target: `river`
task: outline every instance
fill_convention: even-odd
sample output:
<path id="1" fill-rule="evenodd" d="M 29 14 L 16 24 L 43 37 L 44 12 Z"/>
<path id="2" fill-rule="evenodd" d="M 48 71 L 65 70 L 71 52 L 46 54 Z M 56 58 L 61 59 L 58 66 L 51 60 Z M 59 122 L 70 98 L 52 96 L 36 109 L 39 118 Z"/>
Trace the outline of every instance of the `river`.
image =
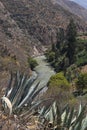
<path id="1" fill-rule="evenodd" d="M 40 85 L 39 86 L 41 87 L 47 84 L 47 83 L 52 75 L 56 74 L 55 73 L 54 69 L 51 67 L 49 63 L 47 63 L 46 58 L 44 55 L 42 56 L 38 56 L 34 58 L 36 60 L 38 64 L 38 65 L 35 69 L 36 72 L 38 76 L 36 82 L 39 82 L 40 80 Z"/>

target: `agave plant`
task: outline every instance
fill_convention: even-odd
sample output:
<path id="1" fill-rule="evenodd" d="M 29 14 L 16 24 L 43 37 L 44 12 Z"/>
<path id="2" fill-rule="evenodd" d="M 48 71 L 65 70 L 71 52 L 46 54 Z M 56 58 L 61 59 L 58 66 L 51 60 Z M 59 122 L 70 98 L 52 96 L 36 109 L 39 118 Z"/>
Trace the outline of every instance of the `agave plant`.
<path id="1" fill-rule="evenodd" d="M 84 115 L 86 107 L 86 106 L 81 107 L 83 106 L 80 104 L 78 114 L 74 113 L 76 112 L 75 108 L 70 109 L 69 105 L 65 105 L 67 106 L 62 110 L 62 112 L 61 114 L 58 108 L 58 106 L 56 102 L 54 102 L 53 105 L 48 108 L 43 107 L 43 109 L 41 109 L 40 114 L 41 117 L 44 117 L 43 123 L 46 121 L 50 122 L 47 124 L 51 124 L 52 129 L 51 127 L 51 129 L 56 130 L 87 130 L 87 114 L 86 116 Z"/>
<path id="2" fill-rule="evenodd" d="M 26 113 L 28 112 L 28 113 L 40 105 L 42 101 L 40 100 L 39 99 L 36 103 L 35 100 L 35 99 L 37 96 L 45 86 L 44 86 L 40 88 L 38 88 L 40 82 L 36 81 L 37 77 L 36 76 L 32 76 L 28 78 L 26 75 L 20 74 L 18 71 L 14 77 L 12 73 L 11 72 L 11 77 L 9 81 L 9 83 L 6 90 L 5 94 L 2 98 L 2 102 L 3 106 L 5 109 L 9 108 L 10 112 L 11 115 L 12 113 L 12 112 L 16 111 L 17 109 L 17 111 L 25 106 L 27 106 L 28 109 Z"/>

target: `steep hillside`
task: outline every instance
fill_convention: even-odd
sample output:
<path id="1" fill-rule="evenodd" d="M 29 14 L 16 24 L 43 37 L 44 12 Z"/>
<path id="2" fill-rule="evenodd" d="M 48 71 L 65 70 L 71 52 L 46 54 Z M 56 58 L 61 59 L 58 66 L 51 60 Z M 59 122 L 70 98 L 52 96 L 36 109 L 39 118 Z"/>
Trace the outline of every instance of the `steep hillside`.
<path id="1" fill-rule="evenodd" d="M 87 9 L 84 8 L 78 4 L 72 1 L 68 0 L 53 0 L 54 2 L 62 6 L 62 7 L 70 12 L 71 12 L 76 15 L 82 19 L 86 20 L 87 22 Z"/>
<path id="2" fill-rule="evenodd" d="M 6 9 L 10 12 L 10 17 L 15 20 L 18 26 L 24 33 L 32 36 L 36 39 L 38 39 L 41 43 L 46 45 L 52 43 L 50 42 L 54 42 L 56 39 L 56 34 L 58 27 L 61 27 L 66 28 L 66 27 L 68 23 L 70 18 L 73 17 L 75 20 L 79 30 L 85 30 L 85 22 L 75 15 L 74 15 L 59 5 L 55 5 L 50 1 L 52 0 L 31 0 L 1 0 L 1 1 L 4 5 Z"/>
<path id="3" fill-rule="evenodd" d="M 0 2 L 0 71 L 3 70 L 22 70 L 22 71 L 27 69 L 27 71 L 29 67 L 27 61 L 27 60 L 29 56 L 30 55 L 34 55 L 34 48 L 41 44 L 38 40 L 33 38 L 34 37 L 29 36 L 26 29 L 26 33 L 24 33 L 22 29 L 20 29 L 15 20 L 11 18 L 11 14 L 9 12 L 3 4 L 4 3 Z"/>
<path id="4" fill-rule="evenodd" d="M 56 37 L 57 31 L 59 27 L 66 28 L 67 25 L 71 17 L 74 19 L 78 28 L 78 30 L 86 30 L 86 24 L 84 20 L 73 14 L 68 10 L 62 6 L 58 4 L 54 4 L 53 0 L 28 0 L 0 0 L 0 62 L 0 70 L 12 70 L 19 69 L 23 70 L 28 69 L 28 66 L 27 59 L 29 55 L 37 55 L 38 52 L 38 51 L 41 52 L 42 53 L 44 49 L 43 45 L 50 45 L 51 43 L 56 41 Z M 62 2 L 61 0 L 60 3 Z"/>

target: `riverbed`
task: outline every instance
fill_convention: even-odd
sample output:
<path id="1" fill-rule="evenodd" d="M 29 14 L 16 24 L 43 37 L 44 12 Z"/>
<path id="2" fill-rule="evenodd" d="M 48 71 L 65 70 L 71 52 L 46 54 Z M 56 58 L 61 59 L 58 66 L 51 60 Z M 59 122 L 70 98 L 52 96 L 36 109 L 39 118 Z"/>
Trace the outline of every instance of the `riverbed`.
<path id="1" fill-rule="evenodd" d="M 35 69 L 36 72 L 38 76 L 37 79 L 38 83 L 40 80 L 40 85 L 39 86 L 41 87 L 45 85 L 46 85 L 49 80 L 51 76 L 55 74 L 55 71 L 54 70 L 46 60 L 46 58 L 43 54 L 43 56 L 38 56 L 34 58 L 34 59 L 37 61 L 38 65 Z"/>

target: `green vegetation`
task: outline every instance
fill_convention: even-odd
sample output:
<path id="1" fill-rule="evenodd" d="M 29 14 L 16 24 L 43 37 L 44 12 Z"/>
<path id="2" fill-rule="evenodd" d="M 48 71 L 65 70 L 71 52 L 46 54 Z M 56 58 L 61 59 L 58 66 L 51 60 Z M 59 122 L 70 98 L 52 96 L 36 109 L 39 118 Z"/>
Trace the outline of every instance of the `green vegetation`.
<path id="1" fill-rule="evenodd" d="M 83 51 L 79 52 L 77 56 L 76 57 L 77 60 L 76 61 L 77 66 L 82 66 L 87 64 L 87 53 L 85 49 Z"/>
<path id="2" fill-rule="evenodd" d="M 65 76 L 70 83 L 77 78 L 78 78 L 79 72 L 80 74 L 80 69 L 76 67 L 78 66 L 75 64 L 74 64 L 72 65 L 66 69 L 66 71 Z"/>
<path id="3" fill-rule="evenodd" d="M 30 66 L 30 67 L 32 71 L 38 64 L 36 60 L 32 58 L 28 58 L 28 62 Z"/>
<path id="4" fill-rule="evenodd" d="M 51 51 L 50 53 L 48 52 L 46 52 L 46 55 L 49 62 L 53 62 L 55 58 L 55 52 Z"/>
<path id="5" fill-rule="evenodd" d="M 69 64 L 75 63 L 74 62 L 75 58 L 75 54 L 76 42 L 77 31 L 76 30 L 76 26 L 73 20 L 71 18 L 69 25 L 67 27 L 66 37 L 67 43 L 67 47 L 68 45 L 67 50 L 67 56 L 69 59 Z"/>
<path id="6" fill-rule="evenodd" d="M 80 90 L 87 89 L 87 73 L 83 73 L 85 74 L 81 74 L 79 75 L 77 80 L 76 81 L 76 85 L 78 90 Z"/>
<path id="7" fill-rule="evenodd" d="M 87 44 L 87 39 L 83 38 L 85 39 L 78 37 L 77 36 L 77 41 L 81 43 L 85 43 L 86 42 Z"/>
<path id="8" fill-rule="evenodd" d="M 66 78 L 65 78 L 63 73 L 61 72 L 59 73 L 58 73 L 52 76 L 51 77 L 48 84 L 48 87 L 53 87 L 54 86 L 66 89 L 69 89 L 69 83 Z"/>
<path id="9" fill-rule="evenodd" d="M 87 43 L 86 36 L 78 36 L 76 26 L 73 20 L 71 19 L 68 25 L 66 30 L 62 29 L 63 28 L 58 28 L 57 35 L 57 41 L 54 43 L 52 43 L 51 49 L 47 50 L 46 55 L 48 62 L 54 67 L 56 72 L 59 73 L 54 76 L 51 77 L 49 82 L 48 85 L 48 86 L 52 86 L 54 89 L 54 86 L 66 86 L 66 83 L 64 78 L 66 77 L 66 78 L 71 85 L 72 89 L 72 91 L 78 91 L 77 93 L 78 97 L 81 93 L 79 93 L 81 88 L 86 88 L 83 85 L 83 83 L 85 84 L 85 81 L 83 81 L 82 77 L 79 75 L 81 71 L 81 66 L 83 66 L 87 64 Z M 57 76 L 61 74 L 61 73 L 58 72 L 63 72 L 65 77 L 62 77 L 62 80 L 59 80 Z M 75 81 L 77 82 L 75 85 Z M 80 88 L 82 86 L 84 87 Z M 82 92 L 83 95 L 83 91 L 81 91 Z M 80 86 L 79 85 L 80 82 Z M 57 91 L 57 88 L 56 89 Z"/>
<path id="10" fill-rule="evenodd" d="M 74 64 L 78 67 L 87 64 L 87 40 L 82 39 L 80 38 L 78 39 L 77 31 L 76 26 L 73 20 L 71 18 L 69 25 L 67 27 L 66 32 L 64 29 L 60 28 L 58 29 L 57 36 L 57 41 L 54 45 L 52 42 L 52 46 L 51 49 L 46 52 L 47 59 L 50 63 L 55 69 L 56 72 L 64 71 L 65 73 L 67 72 L 67 68 Z"/>

